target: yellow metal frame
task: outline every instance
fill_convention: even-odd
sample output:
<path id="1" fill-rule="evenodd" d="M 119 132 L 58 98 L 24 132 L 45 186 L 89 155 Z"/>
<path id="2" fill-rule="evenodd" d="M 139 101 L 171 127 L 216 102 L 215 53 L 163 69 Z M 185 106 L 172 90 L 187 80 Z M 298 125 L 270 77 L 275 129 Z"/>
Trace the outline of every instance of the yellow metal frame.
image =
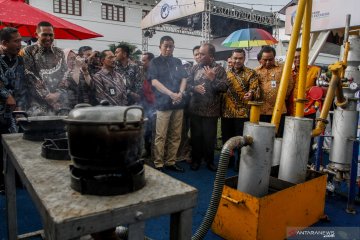
<path id="1" fill-rule="evenodd" d="M 216 215 L 212 225 L 212 231 L 227 240 L 282 240 L 286 238 L 287 232 L 287 227 L 296 227 L 305 228 L 315 223 L 324 216 L 326 185 L 327 176 L 323 174 L 308 170 L 308 176 L 313 175 L 307 181 L 296 185 L 274 178 L 271 181 L 270 187 L 277 188 L 282 185 L 286 187 L 266 196 L 259 198 L 250 195 L 239 191 L 227 184 L 223 190 L 223 195 Z M 236 176 L 231 182 L 237 183 Z"/>

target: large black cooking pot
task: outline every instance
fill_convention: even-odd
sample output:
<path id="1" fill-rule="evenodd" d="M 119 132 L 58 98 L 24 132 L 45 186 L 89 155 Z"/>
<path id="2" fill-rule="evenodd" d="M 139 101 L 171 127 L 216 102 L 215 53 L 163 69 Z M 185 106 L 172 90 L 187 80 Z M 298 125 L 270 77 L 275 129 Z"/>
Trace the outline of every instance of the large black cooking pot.
<path id="1" fill-rule="evenodd" d="M 31 116 L 29 117 L 27 113 L 23 111 L 13 111 L 13 115 L 16 116 L 21 115 L 21 117 L 16 118 L 18 124 L 23 131 L 25 139 L 42 141 L 45 138 L 53 138 L 64 137 L 65 133 L 65 122 L 63 121 L 67 116 Z"/>
<path id="2" fill-rule="evenodd" d="M 69 146 L 69 151 L 75 167 L 87 170 L 122 170 L 131 165 L 141 157 L 141 139 L 143 135 L 144 115 L 143 107 L 137 106 L 124 107 L 118 106 L 97 106 L 93 107 L 82 104 L 70 112 L 68 118 L 64 120 L 66 124 Z"/>

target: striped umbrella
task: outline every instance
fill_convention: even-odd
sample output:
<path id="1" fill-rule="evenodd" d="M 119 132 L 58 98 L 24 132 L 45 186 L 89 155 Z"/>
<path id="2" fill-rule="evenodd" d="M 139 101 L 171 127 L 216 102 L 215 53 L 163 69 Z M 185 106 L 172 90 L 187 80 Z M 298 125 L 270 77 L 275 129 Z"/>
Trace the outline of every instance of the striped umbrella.
<path id="1" fill-rule="evenodd" d="M 248 28 L 244 29 L 241 29 L 234 32 L 229 35 L 222 43 L 223 46 L 237 48 L 248 48 L 267 45 L 272 45 L 277 43 L 278 42 L 271 34 L 266 31 L 262 29 L 254 28 Z"/>

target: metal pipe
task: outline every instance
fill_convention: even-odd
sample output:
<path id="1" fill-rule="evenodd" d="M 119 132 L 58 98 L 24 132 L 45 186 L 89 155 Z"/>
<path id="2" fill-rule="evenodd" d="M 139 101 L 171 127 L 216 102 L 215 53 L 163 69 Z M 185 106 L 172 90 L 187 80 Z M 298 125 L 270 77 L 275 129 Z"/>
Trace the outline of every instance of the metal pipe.
<path id="1" fill-rule="evenodd" d="M 235 136 L 237 137 L 230 138 L 224 145 L 221 152 L 218 167 L 215 178 L 213 191 L 209 205 L 205 216 L 201 224 L 194 234 L 191 239 L 194 240 L 202 240 L 205 236 L 210 228 L 216 214 L 218 207 L 222 194 L 223 189 L 230 156 L 230 152 L 234 149 L 253 144 L 253 138 L 250 136 Z"/>
<path id="2" fill-rule="evenodd" d="M 355 187 L 356 189 L 357 172 L 358 162 L 359 142 L 355 139 L 353 143 L 353 150 L 351 167 L 350 174 L 350 179 L 348 195 L 347 209 L 345 210 L 349 213 L 355 213 L 354 203 L 355 203 L 356 192 Z"/>
<path id="3" fill-rule="evenodd" d="M 250 121 L 251 123 L 255 123 L 257 124 L 259 123 L 260 115 L 260 107 L 263 103 L 264 102 L 250 101 L 247 103 L 251 106 L 250 111 Z"/>
<path id="4" fill-rule="evenodd" d="M 296 14 L 295 21 L 292 32 L 289 45 L 285 63 L 282 74 L 279 88 L 272 117 L 271 123 L 275 125 L 277 131 L 279 125 L 284 104 L 289 81 L 295 52 L 298 39 L 302 20 L 304 13 L 307 0 L 299 0 Z"/>
<path id="5" fill-rule="evenodd" d="M 247 135 L 253 136 L 254 140 L 252 145 L 242 149 L 241 154 L 241 158 L 239 168 L 239 172 L 237 190 L 247 193 L 256 197 L 260 197 L 265 196 L 268 192 L 272 158 L 275 135 L 275 126 L 269 123 L 260 122 L 258 125 L 250 122 L 246 122 L 244 126 L 244 134 Z"/>
<path id="6" fill-rule="evenodd" d="M 315 162 L 315 170 L 318 171 L 320 170 L 320 166 L 323 158 L 323 153 L 322 149 L 324 141 L 324 137 L 325 136 L 321 135 L 318 137 L 317 148 Z"/>
<path id="7" fill-rule="evenodd" d="M 333 138 L 332 142 L 332 146 L 330 150 L 330 159 L 331 163 L 330 166 L 341 171 L 347 171 L 350 169 L 352 152 L 353 152 L 353 144 L 350 139 L 354 139 L 356 137 L 358 121 L 358 111 L 353 111 L 343 110 L 338 108 L 334 111 L 332 128 Z"/>
<path id="8" fill-rule="evenodd" d="M 300 58 L 300 65 L 298 81 L 298 90 L 296 98 L 296 100 L 295 117 L 304 117 L 304 104 L 306 100 L 305 96 L 305 92 L 307 76 L 308 57 L 309 53 L 309 44 L 310 36 L 311 20 L 312 0 L 308 0 L 306 4 L 304 19 L 304 25 L 303 29 L 301 49 Z"/>
<path id="9" fill-rule="evenodd" d="M 343 58 L 342 62 L 344 63 L 346 69 L 347 62 L 348 56 L 348 55 L 350 48 L 349 35 L 350 25 L 351 15 L 347 13 L 346 18 L 345 30 L 344 37 L 344 51 Z M 341 73 L 341 79 L 343 79 L 345 74 L 345 70 L 344 68 L 343 71 Z"/>
<path id="10" fill-rule="evenodd" d="M 315 129 L 313 129 L 312 133 L 312 137 L 315 137 L 320 135 L 325 129 L 326 125 L 328 122 L 326 119 L 330 110 L 335 94 L 336 91 L 337 95 L 337 104 L 342 105 L 342 106 L 346 105 L 347 101 L 342 92 L 341 81 L 339 75 L 339 71 L 342 67 L 340 63 L 336 63 L 334 64 L 329 66 L 329 70 L 331 70 L 333 74 L 332 75 L 327 92 L 320 115 L 320 117 L 316 119 L 317 123 Z"/>
<path id="11" fill-rule="evenodd" d="M 306 178 L 307 164 L 308 160 L 310 143 L 311 139 L 310 137 L 313 123 L 312 119 L 291 117 L 286 117 L 284 130 L 283 143 L 281 154 L 279 173 L 278 178 L 292 183 L 300 183 L 304 182 Z"/>
<path id="12" fill-rule="evenodd" d="M 278 166 L 280 164 L 282 144 L 282 138 L 276 138 L 274 142 L 273 154 L 272 161 L 272 166 Z"/>

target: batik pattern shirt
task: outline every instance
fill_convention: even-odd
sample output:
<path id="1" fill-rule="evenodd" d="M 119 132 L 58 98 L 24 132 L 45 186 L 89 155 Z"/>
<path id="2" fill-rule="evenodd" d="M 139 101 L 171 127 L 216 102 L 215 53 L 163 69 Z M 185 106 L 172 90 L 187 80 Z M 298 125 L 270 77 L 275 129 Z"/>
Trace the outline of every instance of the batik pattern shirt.
<path id="1" fill-rule="evenodd" d="M 115 71 L 110 71 L 103 69 L 96 73 L 93 77 L 93 82 L 95 87 L 95 91 L 96 99 L 100 102 L 103 100 L 108 100 L 111 105 L 118 106 L 126 106 L 128 102 L 127 99 L 127 92 L 125 84 L 126 80 L 124 76 L 119 73 Z"/>
<path id="2" fill-rule="evenodd" d="M 29 99 L 30 103 L 29 112 L 32 115 L 50 115 L 61 108 L 68 107 L 68 103 L 66 90 L 61 87 L 61 83 L 67 70 L 63 51 L 58 47 L 45 48 L 37 44 L 26 47 L 24 51 L 25 73 L 28 79 L 29 90 Z M 46 96 L 50 93 L 60 93 L 60 96 L 57 102 L 51 103 L 46 100 Z"/>
<path id="3" fill-rule="evenodd" d="M 221 99 L 221 94 L 227 91 L 228 88 L 227 83 L 227 76 L 224 68 L 215 62 L 213 62 L 208 66 L 215 70 L 215 79 L 211 81 L 206 77 L 204 68 L 202 64 L 197 64 L 191 69 L 190 74 L 188 80 L 188 89 L 192 92 L 192 96 L 190 100 L 189 107 L 189 112 L 194 115 L 205 117 L 220 117 Z M 195 86 L 200 85 L 204 83 L 205 90 L 205 94 L 202 95 L 194 90 Z"/>
<path id="4" fill-rule="evenodd" d="M 16 107 L 22 110 L 26 110 L 27 106 L 26 105 L 27 103 L 25 71 L 24 66 L 24 62 L 22 57 L 18 56 L 12 59 L 5 55 L 0 55 L 0 125 L 1 133 L 7 132 L 12 133 L 17 132 L 16 122 L 12 115 L 11 109 L 6 104 L 7 98 L 11 95 L 16 101 Z"/>
<path id="5" fill-rule="evenodd" d="M 259 76 L 259 80 L 261 92 L 261 100 L 263 104 L 261 107 L 261 115 L 272 115 L 274 108 L 278 91 L 280 84 L 283 66 L 276 63 L 272 68 L 268 69 L 262 66 L 257 67 L 255 70 Z M 287 100 L 293 88 L 293 82 L 290 76 L 286 97 Z M 282 113 L 286 113 L 286 104 L 283 105 Z"/>
<path id="6" fill-rule="evenodd" d="M 125 77 L 126 81 L 126 88 L 130 91 L 139 95 L 141 95 L 142 91 L 142 80 L 141 71 L 138 65 L 129 61 L 128 60 L 128 65 L 124 66 L 119 62 L 117 60 L 115 70 L 116 71 Z M 128 97 L 129 104 L 134 104 L 137 102 L 129 96 Z"/>
<path id="7" fill-rule="evenodd" d="M 250 107 L 244 99 L 244 95 L 248 92 L 252 92 L 253 100 L 258 100 L 260 97 L 260 90 L 258 76 L 255 71 L 251 69 L 244 66 L 237 73 L 234 68 L 228 69 L 227 72 L 228 90 L 223 96 L 223 100 L 222 117 L 227 118 L 249 118 L 249 109 Z"/>

